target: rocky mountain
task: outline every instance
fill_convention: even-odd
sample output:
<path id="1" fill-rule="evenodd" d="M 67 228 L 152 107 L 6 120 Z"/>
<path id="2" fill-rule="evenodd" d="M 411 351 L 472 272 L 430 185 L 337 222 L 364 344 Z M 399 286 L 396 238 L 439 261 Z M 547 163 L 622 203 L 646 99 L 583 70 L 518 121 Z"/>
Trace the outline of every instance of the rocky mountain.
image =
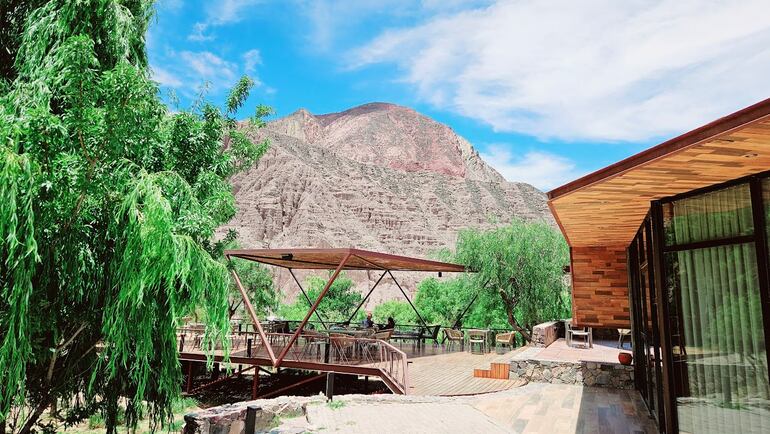
<path id="1" fill-rule="evenodd" d="M 438 249 L 454 246 L 458 230 L 468 227 L 490 227 L 507 222 L 514 216 L 530 220 L 541 219 L 553 222 L 544 194 L 529 184 L 508 182 L 481 159 L 472 145 L 449 128 L 409 108 L 383 103 L 370 103 L 338 113 L 315 115 L 303 109 L 269 123 L 254 139 L 269 138 L 272 146 L 255 168 L 232 178 L 239 213 L 224 230 L 234 227 L 239 233 L 243 248 L 314 247 L 355 247 L 389 253 L 429 257 Z M 385 279 L 366 306 L 370 308 L 382 300 L 401 296 L 395 286 Z M 349 272 L 364 292 L 379 277 L 378 273 Z M 297 291 L 287 274 L 277 273 L 278 282 L 290 300 Z M 416 273 L 401 273 L 401 284 L 414 291 L 416 282 L 427 276 Z"/>

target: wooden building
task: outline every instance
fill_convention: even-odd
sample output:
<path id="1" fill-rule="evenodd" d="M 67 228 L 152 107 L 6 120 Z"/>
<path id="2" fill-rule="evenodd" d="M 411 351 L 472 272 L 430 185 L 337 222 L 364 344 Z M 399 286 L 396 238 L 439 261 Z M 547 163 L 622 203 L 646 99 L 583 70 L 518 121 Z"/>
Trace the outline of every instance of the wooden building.
<path id="1" fill-rule="evenodd" d="M 708 124 L 548 192 L 549 205 L 570 246 L 573 287 L 573 319 L 579 325 L 612 328 L 632 328 L 636 385 L 662 432 L 770 432 L 770 390 L 766 336 L 770 335 L 770 285 L 768 277 L 768 237 L 770 206 L 770 98 Z"/>

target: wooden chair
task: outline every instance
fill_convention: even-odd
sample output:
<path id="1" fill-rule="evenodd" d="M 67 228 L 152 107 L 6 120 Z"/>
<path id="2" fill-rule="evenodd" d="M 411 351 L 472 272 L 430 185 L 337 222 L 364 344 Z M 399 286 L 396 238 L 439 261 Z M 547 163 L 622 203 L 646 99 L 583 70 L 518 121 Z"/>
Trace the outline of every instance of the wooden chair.
<path id="1" fill-rule="evenodd" d="M 382 341 L 387 342 L 390 340 L 393 333 L 393 329 L 386 329 L 377 332 L 370 336 L 369 341 L 365 341 L 361 346 L 361 352 L 363 360 L 367 362 L 375 362 L 374 353 L 380 349 L 379 344 L 375 341 Z"/>
<path id="2" fill-rule="evenodd" d="M 469 351 L 473 354 L 475 354 L 474 349 L 476 346 L 480 352 L 479 354 L 485 354 L 487 351 L 487 331 L 485 330 L 472 329 L 467 331 L 468 335 Z"/>
<path id="3" fill-rule="evenodd" d="M 583 339 L 583 344 L 587 347 L 592 347 L 590 332 L 587 328 L 583 327 L 577 328 L 573 327 L 572 320 L 565 320 L 565 332 L 567 344 L 568 346 L 572 346 L 572 341 L 574 337 L 578 337 Z"/>
<path id="4" fill-rule="evenodd" d="M 302 360 L 307 359 L 314 358 L 318 361 L 321 357 L 323 344 L 324 346 L 326 342 L 326 335 L 312 330 L 305 330 L 300 336 L 305 341 L 300 357 Z M 311 356 L 315 353 L 315 357 Z"/>
<path id="5" fill-rule="evenodd" d="M 512 332 L 502 333 L 497 334 L 495 338 L 495 348 L 497 353 L 501 354 L 499 350 L 507 345 L 511 350 L 514 348 L 516 342 L 515 341 L 516 332 Z"/>
<path id="6" fill-rule="evenodd" d="M 394 330 L 392 329 L 386 329 L 374 333 L 371 337 L 371 339 L 381 340 L 386 342 L 390 340 L 392 335 L 393 335 Z"/>
<path id="7" fill-rule="evenodd" d="M 631 329 L 622 329 L 620 328 L 616 330 L 618 330 L 619 336 L 618 344 L 618 348 L 623 348 L 623 342 L 624 338 L 628 336 L 630 339 L 631 333 Z"/>
<path id="8" fill-rule="evenodd" d="M 461 351 L 464 350 L 464 337 L 462 331 L 448 328 L 443 328 L 445 339 L 447 342 L 446 347 L 447 351 L 451 351 L 455 345 L 459 343 L 461 347 Z"/>
<path id="9" fill-rule="evenodd" d="M 330 334 L 329 339 L 333 356 L 332 358 L 342 363 L 349 363 L 353 355 L 355 347 L 355 338 L 342 334 Z"/>

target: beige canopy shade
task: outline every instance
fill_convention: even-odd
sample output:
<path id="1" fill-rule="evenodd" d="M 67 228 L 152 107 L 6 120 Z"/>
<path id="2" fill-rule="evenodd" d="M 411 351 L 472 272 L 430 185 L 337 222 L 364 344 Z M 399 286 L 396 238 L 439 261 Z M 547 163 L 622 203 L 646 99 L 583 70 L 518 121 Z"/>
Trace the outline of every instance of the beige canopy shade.
<path id="1" fill-rule="evenodd" d="M 461 265 L 348 248 L 313 249 L 289 248 L 287 249 L 250 249 L 226 250 L 225 255 L 228 259 L 239 258 L 276 266 L 287 268 L 311 306 L 306 315 L 279 354 L 276 356 L 270 344 L 267 348 L 269 357 L 275 367 L 280 366 L 289 350 L 302 332 L 311 315 L 316 314 L 319 305 L 334 281 L 342 270 L 383 270 L 382 275 L 356 309 L 357 311 L 386 274 L 390 275 L 421 321 L 423 325 L 427 327 L 426 323 L 394 276 L 390 271 L 457 272 L 472 271 Z M 334 270 L 326 284 L 314 302 L 309 297 L 292 271 L 294 269 Z M 240 291 L 246 308 L 263 342 L 268 342 L 267 338 L 245 290 L 234 268 L 231 272 Z"/>
<path id="2" fill-rule="evenodd" d="M 308 248 L 287 248 L 285 249 L 242 249 L 225 251 L 225 257 L 235 257 L 262 263 L 292 269 L 323 269 L 336 270 L 346 256 L 350 255 L 343 265 L 342 270 L 381 270 L 435 272 L 461 272 L 472 271 L 461 265 L 382 253 L 351 248 L 330 248 L 326 249 Z"/>

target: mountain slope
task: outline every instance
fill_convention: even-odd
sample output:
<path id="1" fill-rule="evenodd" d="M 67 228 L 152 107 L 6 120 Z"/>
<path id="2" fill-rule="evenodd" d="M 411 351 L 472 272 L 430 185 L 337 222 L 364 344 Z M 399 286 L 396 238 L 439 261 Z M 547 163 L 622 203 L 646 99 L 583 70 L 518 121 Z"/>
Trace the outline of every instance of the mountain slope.
<path id="1" fill-rule="evenodd" d="M 541 219 L 553 222 L 544 194 L 528 184 L 507 182 L 480 158 L 471 145 L 448 128 L 410 109 L 390 104 L 372 103 L 339 113 L 315 116 L 303 109 L 270 123 L 259 134 L 271 139 L 271 148 L 256 167 L 232 179 L 239 212 L 228 226 L 238 230 L 242 247 L 355 247 L 391 253 L 427 257 L 440 248 L 453 247 L 458 230 L 467 227 L 491 227 L 508 221 L 514 216 L 530 220 Z M 383 280 L 384 290 L 374 292 L 372 303 L 394 297 L 395 287 Z M 404 273 L 405 283 L 413 290 L 414 283 L 425 276 Z M 288 276 L 278 273 L 279 284 L 291 295 L 295 288 L 286 285 Z M 378 273 L 371 273 L 370 279 L 376 280 Z M 357 281 L 365 283 L 362 275 Z"/>

